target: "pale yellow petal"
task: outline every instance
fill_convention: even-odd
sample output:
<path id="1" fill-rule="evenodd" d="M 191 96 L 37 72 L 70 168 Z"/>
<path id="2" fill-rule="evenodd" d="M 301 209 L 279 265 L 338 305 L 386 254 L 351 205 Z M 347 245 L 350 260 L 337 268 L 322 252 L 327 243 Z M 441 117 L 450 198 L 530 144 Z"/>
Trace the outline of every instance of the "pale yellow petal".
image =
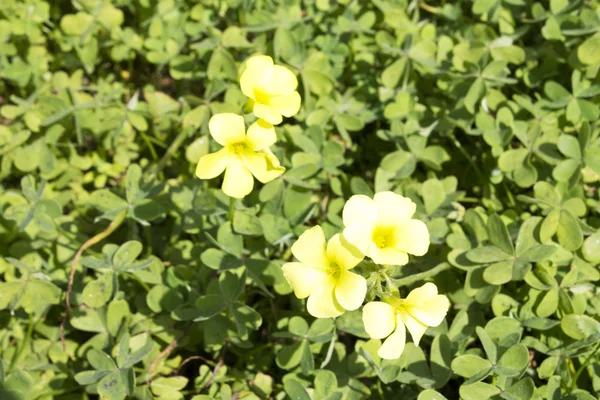
<path id="1" fill-rule="evenodd" d="M 377 220 L 377 207 L 372 199 L 365 195 L 353 195 L 345 204 L 342 214 L 343 222 L 346 227 L 359 221 L 361 224 L 374 225 Z"/>
<path id="2" fill-rule="evenodd" d="M 359 222 L 356 222 L 346 227 L 343 231 L 343 237 L 348 243 L 356 248 L 360 252 L 365 255 L 367 254 L 367 250 L 372 244 L 372 231 L 375 226 L 368 226 Z"/>
<path id="3" fill-rule="evenodd" d="M 416 204 L 410 199 L 389 191 L 385 191 L 376 193 L 373 199 L 377 207 L 379 219 L 378 220 L 378 225 L 387 226 L 394 226 L 407 221 L 412 217 L 416 209 Z"/>
<path id="4" fill-rule="evenodd" d="M 336 317 L 342 314 L 344 310 L 334 297 L 334 287 L 332 282 L 329 283 L 318 288 L 309 296 L 307 303 L 307 309 L 310 314 L 317 318 L 325 318 Z"/>
<path id="5" fill-rule="evenodd" d="M 292 288 L 296 296 L 301 299 L 308 297 L 312 293 L 320 286 L 325 285 L 329 278 L 324 270 L 309 267 L 304 264 L 297 262 L 291 262 L 283 265 L 282 267 L 284 276 Z"/>
<path id="6" fill-rule="evenodd" d="M 248 151 L 243 153 L 242 157 L 245 165 L 256 178 L 262 183 L 266 183 L 280 176 L 286 169 L 282 167 L 275 167 L 266 153 L 257 153 Z"/>
<path id="7" fill-rule="evenodd" d="M 295 91 L 289 94 L 272 97 L 269 99 L 269 103 L 275 110 L 281 114 L 286 117 L 291 117 L 295 115 L 299 112 L 301 105 L 301 98 L 298 92 Z"/>
<path id="8" fill-rule="evenodd" d="M 414 343 L 418 346 L 421 338 L 427 329 L 427 325 L 423 324 L 419 321 L 411 316 L 405 309 L 399 308 L 398 313 L 397 324 L 401 325 L 403 322 L 406 327 L 410 333 Z"/>
<path id="9" fill-rule="evenodd" d="M 366 253 L 376 264 L 387 265 L 404 265 L 408 263 L 408 255 L 403 252 L 390 247 L 378 248 L 375 244 L 371 244 L 368 248 Z"/>
<path id="10" fill-rule="evenodd" d="M 434 298 L 438 295 L 438 290 L 436 285 L 431 282 L 427 282 L 421 286 L 412 290 L 408 295 L 404 301 L 403 304 L 407 306 L 417 306 L 425 302 Z"/>
<path id="11" fill-rule="evenodd" d="M 196 172 L 196 176 L 202 179 L 211 179 L 216 177 L 220 175 L 225 169 L 229 161 L 229 152 L 227 148 L 223 148 L 215 153 L 205 155 L 200 158 L 197 165 Z"/>
<path id="12" fill-rule="evenodd" d="M 264 153 L 266 153 L 267 154 L 270 161 L 274 168 L 280 168 L 281 166 L 281 165 L 278 159 L 275 155 L 271 150 L 267 148 L 268 149 L 264 149 Z"/>
<path id="13" fill-rule="evenodd" d="M 248 128 L 247 135 L 247 142 L 251 150 L 256 151 L 264 150 L 268 148 L 276 142 L 277 138 L 275 130 L 272 124 L 260 119 L 255 122 Z"/>
<path id="14" fill-rule="evenodd" d="M 341 234 L 336 234 L 327 242 L 327 256 L 330 261 L 335 263 L 343 269 L 348 270 L 353 268 L 365 258 L 356 247 L 347 242 L 347 241 Z"/>
<path id="15" fill-rule="evenodd" d="M 366 295 L 367 287 L 366 279 L 360 275 L 347 271 L 342 270 L 335 287 L 335 296 L 339 304 L 346 310 L 357 310 L 362 304 Z"/>
<path id="16" fill-rule="evenodd" d="M 326 245 L 324 233 L 319 224 L 303 232 L 295 243 L 293 244 L 291 249 L 294 256 L 301 262 L 309 266 L 326 269 L 330 266 L 326 256 Z"/>
<path id="17" fill-rule="evenodd" d="M 437 326 L 442 322 L 445 317 L 450 305 L 449 301 L 446 296 L 438 294 L 437 286 L 433 283 L 429 282 L 422 286 L 411 291 L 403 303 L 403 308 L 414 318 L 424 325 L 431 326 Z"/>
<path id="18" fill-rule="evenodd" d="M 264 81 L 262 86 L 266 92 L 272 95 L 284 95 L 296 90 L 298 83 L 297 79 L 294 73 L 286 67 L 278 65 L 275 65 L 271 70 L 270 76 Z"/>
<path id="19" fill-rule="evenodd" d="M 273 62 L 271 57 L 262 55 L 252 57 L 247 60 L 245 69 L 240 78 L 240 84 L 242 92 L 248 97 L 254 99 L 254 89 L 263 85 L 264 82 L 272 76 Z"/>
<path id="20" fill-rule="evenodd" d="M 417 256 L 423 256 L 428 250 L 430 243 L 430 236 L 426 224 L 419 220 L 411 219 L 401 223 L 400 225 L 396 227 L 394 231 L 395 243 L 395 248 Z"/>
<path id="21" fill-rule="evenodd" d="M 365 330 L 370 337 L 376 339 L 381 339 L 386 337 L 392 333 L 396 325 L 394 310 L 392 306 L 383 302 L 376 301 L 367 303 L 363 308 L 362 318 Z"/>
<path id="22" fill-rule="evenodd" d="M 435 327 L 441 324 L 446 315 L 450 305 L 448 298 L 443 295 L 438 295 L 423 304 L 422 305 L 408 308 L 407 311 L 416 319 L 425 325 Z"/>
<path id="23" fill-rule="evenodd" d="M 209 121 L 209 130 L 211 135 L 217 142 L 223 146 L 231 145 L 232 144 L 242 142 L 245 140 L 245 126 L 244 119 L 242 116 L 232 113 L 220 113 L 220 114 L 213 115 Z"/>
<path id="24" fill-rule="evenodd" d="M 236 156 L 232 156 L 226 169 L 222 189 L 224 193 L 231 197 L 238 198 L 242 198 L 249 194 L 253 190 L 254 179 L 250 171 L 246 167 L 240 158 Z"/>
<path id="25" fill-rule="evenodd" d="M 282 115 L 271 106 L 267 104 L 256 102 L 253 108 L 253 112 L 256 117 L 260 118 L 273 125 L 279 125 L 282 121 Z"/>
<path id="26" fill-rule="evenodd" d="M 383 343 L 379 349 L 377 354 L 383 359 L 395 359 L 399 358 L 402 354 L 405 346 L 406 340 L 406 329 L 402 323 L 396 324 L 396 329 L 393 334 L 388 337 Z"/>

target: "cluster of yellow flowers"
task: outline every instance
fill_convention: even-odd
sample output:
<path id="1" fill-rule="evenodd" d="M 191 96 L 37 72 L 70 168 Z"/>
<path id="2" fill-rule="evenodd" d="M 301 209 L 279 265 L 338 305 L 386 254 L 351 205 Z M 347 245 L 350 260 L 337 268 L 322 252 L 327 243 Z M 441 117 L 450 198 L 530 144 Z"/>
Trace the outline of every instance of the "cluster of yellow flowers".
<path id="1" fill-rule="evenodd" d="M 378 192 L 373 199 L 363 195 L 352 196 L 345 205 L 342 213 L 344 226 L 343 233 L 334 235 L 327 243 L 321 226 L 314 226 L 303 233 L 292 247 L 292 253 L 300 261 L 287 263 L 283 267 L 284 274 L 298 298 L 308 298 L 307 307 L 310 314 L 318 318 L 337 317 L 347 310 L 357 310 L 362 304 L 367 294 L 367 282 L 365 278 L 350 271 L 368 255 L 375 264 L 392 265 L 405 265 L 408 261 L 408 254 L 423 256 L 429 248 L 429 233 L 426 225 L 421 221 L 412 218 L 417 206 L 411 200 L 392 192 Z M 428 326 L 437 327 L 443 320 L 449 308 L 447 296 L 439 295 L 435 284 L 427 283 L 421 287 L 413 290 L 404 300 L 391 294 L 383 295 L 381 301 L 370 302 L 363 307 L 363 322 L 367 333 L 374 339 L 386 339 L 377 352 L 380 357 L 386 359 L 400 358 L 405 345 L 407 328 L 417 346 Z"/>
<path id="2" fill-rule="evenodd" d="M 352 196 L 345 205 L 343 211 L 344 230 L 326 242 L 324 232 L 319 225 L 305 231 L 291 248 L 298 262 L 285 263 L 283 271 L 297 298 L 308 298 L 307 307 L 310 314 L 318 318 L 338 317 L 346 310 L 355 310 L 362 306 L 367 293 L 367 280 L 362 276 L 350 271 L 368 256 L 377 265 L 405 265 L 408 261 L 408 254 L 422 256 L 427 252 L 429 245 L 429 233 L 426 225 L 421 221 L 412 218 L 417 206 L 411 200 L 392 192 L 379 192 L 372 199 L 363 195 Z M 255 177 L 263 183 L 273 180 L 285 171 L 269 148 L 277 141 L 274 125 L 282 123 L 283 116 L 290 117 L 298 113 L 301 103 L 296 76 L 287 68 L 277 65 L 267 56 L 255 56 L 248 59 L 240 80 L 241 91 L 248 97 L 254 114 L 259 119 L 246 129 L 244 117 L 233 113 L 216 114 L 209 121 L 210 134 L 223 148 L 217 152 L 200 157 L 195 174 L 202 179 L 212 179 L 225 172 L 222 189 L 231 198 L 242 198 L 252 191 Z M 448 297 L 438 294 L 435 284 L 427 283 L 411 292 L 403 300 L 393 293 L 377 293 L 382 300 L 370 302 L 363 307 L 363 320 L 366 332 L 374 339 L 386 339 L 378 351 L 379 356 L 385 359 L 399 358 L 405 346 L 407 328 L 417 346 L 427 327 L 438 326 L 443 320 L 449 307 Z"/>
<path id="3" fill-rule="evenodd" d="M 261 182 L 266 183 L 280 176 L 285 170 L 269 148 L 275 143 L 277 138 L 274 126 L 282 122 L 283 116 L 290 117 L 298 113 L 301 103 L 300 95 L 296 90 L 298 82 L 293 72 L 282 66 L 274 65 L 272 58 L 267 56 L 255 56 L 247 59 L 245 69 L 240 78 L 241 90 L 250 100 L 254 115 L 259 119 L 246 130 L 244 117 L 233 113 L 223 113 L 214 115 L 209 122 L 209 131 L 214 140 L 224 147 L 217 152 L 200 157 L 195 174 L 202 179 L 213 179 L 225 171 L 222 189 L 228 196 L 235 198 L 243 198 L 252 191 L 254 184 L 253 176 Z"/>

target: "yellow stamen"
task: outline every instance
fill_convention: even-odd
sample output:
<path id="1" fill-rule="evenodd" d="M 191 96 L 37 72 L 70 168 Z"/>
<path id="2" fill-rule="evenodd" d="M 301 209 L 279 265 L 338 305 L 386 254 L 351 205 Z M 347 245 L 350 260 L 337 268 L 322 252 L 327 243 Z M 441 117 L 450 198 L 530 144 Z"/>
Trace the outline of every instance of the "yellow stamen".
<path id="1" fill-rule="evenodd" d="M 232 151 L 237 154 L 241 154 L 247 147 L 246 143 L 242 142 L 239 142 L 234 144 L 230 147 L 232 147 Z"/>
<path id="2" fill-rule="evenodd" d="M 331 263 L 328 269 L 328 274 L 336 280 L 338 279 L 341 273 L 341 269 L 339 265 L 335 263 Z"/>
<path id="3" fill-rule="evenodd" d="M 393 247 L 394 240 L 393 235 L 393 230 L 389 229 L 382 228 L 378 228 L 373 232 L 372 239 L 374 244 L 380 249 L 388 247 Z"/>

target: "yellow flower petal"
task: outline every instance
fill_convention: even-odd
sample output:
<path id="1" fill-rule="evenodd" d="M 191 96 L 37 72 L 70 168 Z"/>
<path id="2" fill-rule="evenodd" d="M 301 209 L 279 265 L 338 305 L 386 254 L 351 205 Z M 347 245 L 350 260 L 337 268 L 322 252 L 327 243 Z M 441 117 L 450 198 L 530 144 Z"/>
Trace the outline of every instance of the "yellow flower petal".
<path id="1" fill-rule="evenodd" d="M 342 314 L 344 310 L 335 298 L 333 282 L 330 282 L 318 288 L 309 296 L 307 303 L 307 309 L 310 314 L 317 318 L 323 318 L 336 317 Z"/>
<path id="2" fill-rule="evenodd" d="M 246 166 L 255 177 L 262 183 L 266 183 L 280 176 L 286 169 L 282 167 L 275 167 L 266 153 L 245 152 L 242 157 Z"/>
<path id="3" fill-rule="evenodd" d="M 372 244 L 372 230 L 374 226 L 363 225 L 363 224 L 357 222 L 346 227 L 343 231 L 343 236 L 346 241 L 351 245 L 357 248 L 362 254 L 367 255 L 367 250 Z"/>
<path id="4" fill-rule="evenodd" d="M 253 188 L 254 180 L 252 175 L 238 156 L 232 156 L 226 169 L 222 189 L 228 196 L 236 198 L 242 198 L 251 192 Z"/>
<path id="5" fill-rule="evenodd" d="M 275 130 L 273 125 L 261 119 L 251 124 L 247 131 L 247 142 L 252 151 L 259 151 L 268 148 L 276 142 L 277 138 Z"/>
<path id="6" fill-rule="evenodd" d="M 220 175 L 225 169 L 229 161 L 229 151 L 227 148 L 223 148 L 215 153 L 205 155 L 200 158 L 197 165 L 196 172 L 196 176 L 202 179 L 211 179 L 216 177 Z"/>
<path id="7" fill-rule="evenodd" d="M 406 298 L 403 303 L 406 306 L 417 306 L 425 302 L 434 298 L 438 295 L 438 290 L 436 285 L 432 282 L 428 282 L 418 288 L 416 288 L 411 291 Z"/>
<path id="8" fill-rule="evenodd" d="M 260 86 L 272 75 L 273 61 L 271 57 L 262 55 L 252 57 L 247 60 L 245 69 L 240 78 L 240 84 L 242 92 L 248 97 L 255 99 L 254 88 Z"/>
<path id="9" fill-rule="evenodd" d="M 428 250 L 430 243 L 430 236 L 426 224 L 419 220 L 412 219 L 403 222 L 394 230 L 395 246 L 393 247 L 408 253 L 419 256 L 423 256 Z"/>
<path id="10" fill-rule="evenodd" d="M 300 109 L 301 105 L 301 98 L 298 92 L 295 91 L 289 94 L 272 97 L 270 98 L 269 103 L 276 111 L 284 116 L 291 117 L 298 113 Z"/>
<path id="11" fill-rule="evenodd" d="M 377 264 L 400 265 L 404 265 L 408 263 L 408 255 L 403 252 L 390 247 L 378 248 L 375 244 L 371 244 L 368 248 L 366 254 Z"/>
<path id="12" fill-rule="evenodd" d="M 267 148 L 267 149 L 264 150 L 264 153 L 266 153 L 268 157 L 269 161 L 273 166 L 273 168 L 283 168 L 284 172 L 286 168 L 282 167 L 278 159 L 275 155 L 271 150 Z"/>
<path id="13" fill-rule="evenodd" d="M 396 325 L 396 321 L 393 307 L 387 303 L 375 301 L 367 303 L 363 308 L 362 318 L 365 330 L 371 338 L 380 339 L 387 337 L 394 329 Z"/>
<path id="14" fill-rule="evenodd" d="M 442 322 L 446 315 L 450 305 L 448 298 L 443 295 L 439 295 L 435 284 L 429 282 L 418 288 L 411 291 L 403 303 L 403 308 L 413 317 L 421 323 L 428 326 L 437 326 Z"/>
<path id="15" fill-rule="evenodd" d="M 282 266 L 284 276 L 292 288 L 296 296 L 301 299 L 308 297 L 312 293 L 320 286 L 326 284 L 329 278 L 325 270 L 309 267 L 304 264 L 296 262 L 290 262 Z"/>
<path id="16" fill-rule="evenodd" d="M 260 118 L 273 125 L 279 125 L 282 121 L 282 117 L 281 113 L 277 112 L 273 107 L 267 104 L 256 102 L 254 105 L 253 112 L 256 117 Z"/>
<path id="17" fill-rule="evenodd" d="M 374 200 L 377 208 L 379 217 L 378 225 L 387 226 L 393 226 L 398 225 L 407 221 L 414 215 L 416 208 L 416 204 L 410 199 L 389 191 L 375 193 Z"/>
<path id="18" fill-rule="evenodd" d="M 329 261 L 327 259 L 325 249 L 325 238 L 324 233 L 321 227 L 317 225 L 307 230 L 301 234 L 297 241 L 293 244 L 291 249 L 294 256 L 301 262 L 309 266 L 326 269 L 329 265 Z"/>
<path id="19" fill-rule="evenodd" d="M 293 72 L 284 66 L 275 65 L 270 72 L 271 72 L 270 76 L 264 81 L 263 86 L 266 92 L 272 95 L 282 95 L 289 94 L 297 88 L 298 84 L 297 78 Z"/>
<path id="20" fill-rule="evenodd" d="M 369 224 L 374 225 L 377 220 L 377 207 L 372 199 L 365 195 L 354 195 L 345 204 L 342 214 L 344 226 L 347 227 L 355 222 L 359 222 L 362 224 Z"/>
<path id="21" fill-rule="evenodd" d="M 357 310 L 362 304 L 366 295 L 367 287 L 366 279 L 359 275 L 348 271 L 341 271 L 340 276 L 336 283 L 335 290 L 335 297 L 339 304 L 346 310 Z"/>
<path id="22" fill-rule="evenodd" d="M 404 323 L 404 324 L 410 333 L 414 343 L 418 346 L 420 340 L 427 329 L 427 325 L 423 324 L 419 321 L 411 316 L 406 310 L 401 307 L 398 310 L 399 318 L 402 320 L 397 322 L 400 324 Z"/>
<path id="23" fill-rule="evenodd" d="M 402 354 L 405 346 L 406 340 L 406 329 L 402 323 L 397 323 L 395 332 L 387 338 L 379 349 L 377 354 L 383 359 L 395 359 L 399 358 Z"/>
<path id="24" fill-rule="evenodd" d="M 446 315 L 450 305 L 448 298 L 443 295 L 437 295 L 436 297 L 428 301 L 421 306 L 408 309 L 407 310 L 415 319 L 428 326 L 435 327 L 441 324 Z"/>
<path id="25" fill-rule="evenodd" d="M 336 234 L 327 242 L 327 258 L 338 265 L 343 269 L 348 270 L 353 268 L 365 258 L 356 247 L 350 244 L 340 234 Z"/>
<path id="26" fill-rule="evenodd" d="M 245 127 L 244 118 L 239 115 L 231 113 L 220 113 L 220 114 L 213 115 L 209 121 L 209 130 L 212 137 L 220 144 L 223 146 L 245 141 Z"/>

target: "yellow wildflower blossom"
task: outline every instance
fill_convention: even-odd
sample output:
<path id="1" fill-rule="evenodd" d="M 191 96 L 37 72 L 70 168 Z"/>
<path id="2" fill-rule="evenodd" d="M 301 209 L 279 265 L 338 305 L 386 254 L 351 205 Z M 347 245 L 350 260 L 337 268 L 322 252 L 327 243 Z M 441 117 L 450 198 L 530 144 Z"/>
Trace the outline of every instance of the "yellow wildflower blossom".
<path id="1" fill-rule="evenodd" d="M 359 308 L 363 302 L 366 294 L 367 286 L 365 278 L 359 275 L 349 271 L 362 261 L 363 256 L 345 242 L 339 234 L 334 235 L 327 243 L 321 226 L 315 226 L 304 232 L 292 247 L 292 253 L 300 261 L 287 263 L 283 267 L 283 273 L 293 289 L 296 296 L 302 299 L 308 297 L 307 308 L 310 314 L 318 318 L 337 317 L 347 310 L 354 310 Z"/>
<path id="2" fill-rule="evenodd" d="M 363 309 L 363 321 L 365 329 L 371 338 L 378 339 L 387 338 L 379 349 L 377 354 L 384 359 L 395 359 L 401 356 L 405 346 L 406 338 L 406 328 L 409 331 L 416 346 L 429 326 L 434 327 L 439 325 L 445 317 L 450 305 L 447 296 L 439 295 L 436 285 L 432 283 L 427 283 L 420 287 L 410 292 L 406 299 L 391 298 L 384 302 L 371 302 L 366 304 Z"/>
<path id="3" fill-rule="evenodd" d="M 252 191 L 254 183 L 253 176 L 261 182 L 266 183 L 281 175 L 285 171 L 269 148 L 276 140 L 276 135 L 273 125 L 261 120 L 254 123 L 246 131 L 243 117 L 232 113 L 221 113 L 213 116 L 209 122 L 209 129 L 211 136 L 224 148 L 214 153 L 208 154 L 200 158 L 196 170 L 196 175 L 202 179 L 213 179 L 225 171 L 222 189 L 229 197 L 242 198 Z"/>
<path id="4" fill-rule="evenodd" d="M 343 234 L 347 241 L 358 248 L 364 255 L 369 256 L 376 264 L 405 265 L 408 261 L 408 253 L 421 256 L 427 252 L 429 245 L 429 233 L 427 227 L 422 221 L 411 219 L 416 209 L 416 204 L 407 198 L 392 192 L 387 191 L 376 193 L 373 199 L 363 195 L 352 196 L 345 205 L 343 211 L 343 222 L 345 227 Z"/>
<path id="5" fill-rule="evenodd" d="M 293 72 L 285 67 L 278 65 L 274 65 L 273 61 L 271 57 L 262 55 L 249 58 L 246 62 L 246 67 L 240 78 L 241 91 L 248 97 L 253 100 L 253 112 L 255 116 L 275 125 L 282 123 L 282 115 L 286 117 L 290 117 L 298 113 L 301 103 L 301 99 L 299 94 L 296 90 L 298 83 L 297 79 Z"/>

